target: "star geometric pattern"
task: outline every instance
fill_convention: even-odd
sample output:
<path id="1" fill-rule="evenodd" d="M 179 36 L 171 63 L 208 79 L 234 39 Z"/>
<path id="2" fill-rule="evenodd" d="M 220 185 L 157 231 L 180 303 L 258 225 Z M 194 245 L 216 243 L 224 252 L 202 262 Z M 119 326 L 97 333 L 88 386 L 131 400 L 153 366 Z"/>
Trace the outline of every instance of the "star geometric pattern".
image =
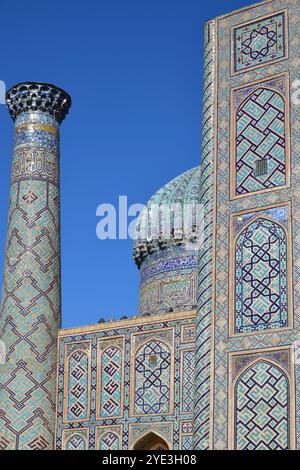
<path id="1" fill-rule="evenodd" d="M 141 348 L 137 353 L 135 359 L 135 391 L 134 410 L 135 414 L 149 414 L 168 413 L 170 404 L 170 365 L 171 355 L 169 350 L 164 344 L 157 341 L 152 341 Z"/>
<path id="2" fill-rule="evenodd" d="M 192 352 L 194 345 L 194 334 L 182 335 L 186 328 L 190 333 L 193 329 L 194 316 L 183 312 L 161 322 L 154 322 L 150 318 L 143 322 L 137 317 L 132 325 L 124 321 L 112 329 L 99 327 L 87 334 L 79 328 L 66 336 L 62 330 L 59 340 L 57 395 L 57 420 L 56 449 L 65 449 L 70 437 L 79 434 L 85 438 L 87 449 L 117 449 L 117 435 L 119 449 L 131 449 L 136 441 L 147 432 L 157 432 L 178 451 L 183 444 L 182 437 L 186 435 L 185 446 L 192 442 L 193 426 L 193 408 L 188 412 L 183 412 L 181 408 L 183 388 L 182 383 L 183 352 Z M 88 419 L 67 420 L 68 370 L 68 359 L 77 351 L 85 351 L 89 357 Z M 121 378 L 121 393 L 116 389 L 117 397 L 122 396 L 118 403 L 120 414 L 102 416 L 101 399 L 104 394 L 103 404 L 110 400 L 111 393 L 103 394 L 103 387 L 109 383 L 110 378 L 119 385 L 119 373 Z M 151 410 L 160 410 L 157 414 Z M 108 370 L 107 378 L 103 380 Z M 193 384 L 188 384 L 191 390 Z M 192 374 L 188 375 L 192 381 Z M 103 370 L 108 366 L 107 371 Z"/>
<path id="3" fill-rule="evenodd" d="M 259 331 L 275 328 L 282 328 L 287 327 L 288 316 L 287 303 L 287 257 L 286 234 L 283 228 L 273 221 L 262 218 L 258 218 L 245 228 L 239 236 L 236 242 L 235 287 L 236 311 L 235 316 L 235 333 L 241 333 Z"/>
<path id="4" fill-rule="evenodd" d="M 284 12 L 276 15 L 234 28 L 233 36 L 234 40 L 234 72 L 248 71 L 251 68 L 258 67 L 272 61 L 280 60 L 285 57 L 285 20 Z"/>
<path id="5" fill-rule="evenodd" d="M 228 105 L 230 92 L 229 87 L 249 84 L 256 80 L 288 72 L 292 82 L 298 77 L 300 44 L 299 27 L 300 3 L 296 0 L 285 2 L 276 0 L 253 5 L 248 9 L 239 11 L 215 21 L 218 32 L 218 42 L 214 66 L 217 71 L 217 78 L 215 83 L 217 90 L 217 109 L 218 121 L 215 136 L 218 142 L 215 165 L 216 171 L 216 190 L 215 205 L 217 225 L 216 236 L 213 240 L 216 256 L 215 262 L 216 270 L 212 280 L 215 285 L 216 313 L 214 327 L 214 357 L 215 361 L 214 386 L 214 418 L 212 436 L 212 445 L 215 450 L 222 450 L 228 448 L 229 437 L 228 432 L 228 397 L 230 384 L 228 380 L 228 357 L 225 351 L 245 351 L 291 345 L 299 339 L 300 325 L 300 316 L 295 313 L 293 329 L 283 329 L 264 334 L 237 335 L 231 338 L 228 334 L 229 295 L 234 293 L 234 287 L 230 291 L 228 280 L 229 274 L 232 237 L 230 237 L 229 214 L 247 209 L 271 206 L 292 201 L 292 210 L 289 221 L 292 226 L 293 236 L 292 241 L 293 245 L 289 246 L 288 259 L 293 260 L 293 281 L 289 273 L 289 279 L 293 286 L 293 303 L 288 306 L 292 315 L 293 305 L 298 306 L 300 299 L 300 265 L 299 261 L 300 247 L 298 242 L 300 234 L 300 220 L 298 215 L 299 199 L 298 169 L 299 161 L 297 147 L 299 130 L 298 121 L 298 106 L 288 106 L 288 97 L 293 95 L 293 91 L 282 94 L 286 97 L 286 119 L 290 115 L 291 123 L 290 131 L 292 146 L 291 186 L 287 189 L 259 193 L 243 198 L 242 203 L 240 199 L 229 200 L 228 191 L 233 185 L 230 175 L 228 154 L 230 145 L 233 144 L 232 133 L 234 126 L 230 127 Z M 251 74 L 243 73 L 232 79 L 230 67 L 230 40 L 228 36 L 228 29 L 254 22 L 259 17 L 265 17 L 284 8 L 288 9 L 285 14 L 288 25 L 285 41 L 289 48 L 287 60 L 271 62 L 267 66 L 252 70 Z M 300 407 L 299 368 L 295 365 L 296 386 L 291 387 L 295 392 L 295 400 L 291 394 L 291 406 L 296 408 L 295 419 L 291 419 L 289 423 L 292 449 L 296 438 L 296 446 L 299 447 L 300 437 Z"/>

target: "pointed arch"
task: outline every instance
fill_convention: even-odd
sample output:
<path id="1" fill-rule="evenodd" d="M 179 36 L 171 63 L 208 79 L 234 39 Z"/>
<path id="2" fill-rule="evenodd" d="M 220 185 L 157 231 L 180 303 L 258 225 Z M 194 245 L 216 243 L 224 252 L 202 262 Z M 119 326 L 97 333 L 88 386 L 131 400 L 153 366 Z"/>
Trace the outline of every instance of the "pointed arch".
<path id="1" fill-rule="evenodd" d="M 247 103 L 251 100 L 253 94 L 260 94 L 258 93 L 262 90 L 268 90 L 273 93 L 276 93 L 276 95 L 279 95 L 284 102 L 285 98 L 285 97 L 283 93 L 278 89 L 276 89 L 270 86 L 268 86 L 264 84 L 263 86 L 258 86 L 249 94 L 242 100 L 241 101 L 238 107 L 238 111 L 244 108 Z"/>
<path id="2" fill-rule="evenodd" d="M 234 261 L 233 278 L 234 300 L 233 304 L 234 316 L 234 334 L 248 333 L 288 327 L 288 236 L 286 226 L 265 216 L 252 219 L 236 237 L 233 256 Z"/>
<path id="3" fill-rule="evenodd" d="M 135 353 L 134 362 L 134 393 L 133 410 L 135 415 L 154 414 L 168 414 L 171 410 L 173 401 L 170 388 L 172 367 L 172 356 L 170 348 L 165 342 L 153 338 L 152 340 L 144 342 Z"/>
<path id="4" fill-rule="evenodd" d="M 264 358 L 261 358 L 254 361 L 238 375 L 234 385 L 234 448 L 237 450 L 261 450 L 265 449 L 272 450 L 282 450 L 290 448 L 289 422 L 290 418 L 290 380 L 284 369 L 274 362 Z"/>
<path id="5" fill-rule="evenodd" d="M 132 448 L 134 450 L 171 450 L 170 444 L 168 444 L 166 440 L 156 432 L 151 431 L 145 433 L 137 439 Z"/>

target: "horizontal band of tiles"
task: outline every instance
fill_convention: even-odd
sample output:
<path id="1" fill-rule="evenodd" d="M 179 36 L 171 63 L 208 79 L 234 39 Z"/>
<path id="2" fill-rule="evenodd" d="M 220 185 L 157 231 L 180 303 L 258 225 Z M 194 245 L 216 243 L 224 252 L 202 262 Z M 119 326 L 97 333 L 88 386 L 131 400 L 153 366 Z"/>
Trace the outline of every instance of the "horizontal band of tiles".
<path id="1" fill-rule="evenodd" d="M 57 135 L 58 133 L 58 128 L 46 123 L 30 123 L 26 124 L 26 125 L 23 123 L 15 127 L 15 132 L 19 133 L 20 132 L 24 131 L 31 132 L 35 132 L 36 130 L 40 130 L 52 133 L 52 134 Z"/>

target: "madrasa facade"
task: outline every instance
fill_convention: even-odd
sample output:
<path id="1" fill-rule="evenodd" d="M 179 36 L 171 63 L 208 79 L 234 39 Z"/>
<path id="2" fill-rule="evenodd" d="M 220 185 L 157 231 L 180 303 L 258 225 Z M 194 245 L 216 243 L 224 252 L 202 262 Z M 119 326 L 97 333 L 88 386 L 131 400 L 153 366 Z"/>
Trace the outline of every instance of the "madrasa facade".
<path id="1" fill-rule="evenodd" d="M 14 144 L 0 323 L 1 340 L 7 353 L 0 367 L 0 449 L 130 450 L 135 449 L 191 450 L 220 449 L 300 449 L 300 378 L 296 352 L 300 334 L 300 210 L 299 173 L 300 157 L 299 124 L 300 0 L 268 0 L 208 21 L 204 29 L 204 57 L 201 164 L 176 178 L 157 192 L 146 205 L 146 213 L 154 202 L 159 206 L 203 207 L 203 239 L 200 247 L 193 232 L 185 233 L 180 218 L 169 220 L 169 234 L 160 234 L 160 215 L 155 230 L 159 237 L 153 237 L 141 219 L 138 224 L 133 254 L 140 276 L 139 313 L 132 318 L 61 330 L 59 148 L 59 127 L 68 112 L 71 102 L 69 95 L 54 85 L 27 82 L 15 86 L 7 92 L 7 106 L 15 124 Z"/>

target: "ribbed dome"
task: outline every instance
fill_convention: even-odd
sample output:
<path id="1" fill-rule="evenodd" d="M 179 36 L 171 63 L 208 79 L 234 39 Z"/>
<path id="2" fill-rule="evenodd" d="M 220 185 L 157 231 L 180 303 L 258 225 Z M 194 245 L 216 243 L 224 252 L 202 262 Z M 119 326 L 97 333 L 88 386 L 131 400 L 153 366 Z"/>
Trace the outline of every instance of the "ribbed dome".
<path id="1" fill-rule="evenodd" d="M 136 264 L 140 267 L 143 261 L 149 254 L 158 250 L 162 250 L 171 246 L 192 243 L 196 239 L 197 223 L 197 205 L 200 201 L 200 167 L 198 166 L 189 170 L 178 176 L 164 186 L 151 197 L 145 208 L 141 213 L 136 226 L 136 234 L 133 253 Z"/>

